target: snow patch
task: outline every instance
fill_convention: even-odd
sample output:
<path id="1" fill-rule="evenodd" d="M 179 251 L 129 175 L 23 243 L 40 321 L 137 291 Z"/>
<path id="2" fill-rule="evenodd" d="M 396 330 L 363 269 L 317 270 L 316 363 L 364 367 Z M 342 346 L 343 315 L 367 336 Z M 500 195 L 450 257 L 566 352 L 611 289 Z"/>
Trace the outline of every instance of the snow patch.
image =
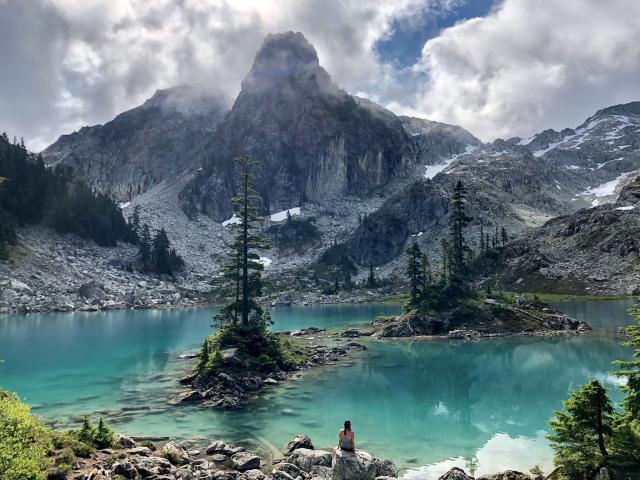
<path id="1" fill-rule="evenodd" d="M 477 147 L 472 145 L 467 145 L 464 152 L 454 155 L 441 164 L 435 165 L 426 165 L 425 170 L 424 177 L 428 179 L 432 179 L 439 173 L 443 171 L 450 166 L 453 161 L 460 157 L 471 153 L 475 151 Z"/>
<path id="2" fill-rule="evenodd" d="M 241 219 L 238 217 L 236 217 L 235 215 L 233 216 L 227 220 L 223 221 L 222 224 L 224 226 L 232 225 L 236 225 L 241 223 Z"/>
<path id="3" fill-rule="evenodd" d="M 565 167 L 570 170 L 578 170 L 582 167 L 575 165 L 572 165 Z"/>
<path id="4" fill-rule="evenodd" d="M 633 210 L 636 207 L 632 206 L 623 206 L 621 207 L 617 207 L 616 210 L 625 211 Z"/>
<path id="5" fill-rule="evenodd" d="M 261 264 L 266 268 L 270 266 L 273 260 L 267 257 L 260 257 L 258 261 Z"/>
<path id="6" fill-rule="evenodd" d="M 292 216 L 301 214 L 301 208 L 299 207 L 295 207 L 290 209 L 282 211 L 275 213 L 270 216 L 271 221 L 277 222 L 281 221 L 286 220 L 287 216 L 287 212 L 288 213 Z"/>
<path id="7" fill-rule="evenodd" d="M 596 197 L 604 197 L 609 196 L 614 194 L 616 188 L 620 182 L 627 174 L 622 174 L 615 179 L 604 183 L 603 183 L 598 186 L 589 189 L 583 192 L 584 196 L 592 195 Z"/>
<path id="8" fill-rule="evenodd" d="M 126 202 L 124 203 L 120 203 L 119 206 L 120 209 L 124 209 L 128 207 L 129 205 L 130 207 L 131 202 Z"/>

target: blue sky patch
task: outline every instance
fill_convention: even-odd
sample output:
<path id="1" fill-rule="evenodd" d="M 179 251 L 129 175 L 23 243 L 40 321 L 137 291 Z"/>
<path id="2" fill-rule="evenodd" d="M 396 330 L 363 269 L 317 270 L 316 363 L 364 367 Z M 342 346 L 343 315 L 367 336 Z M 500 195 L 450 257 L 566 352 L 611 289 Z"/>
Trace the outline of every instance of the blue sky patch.
<path id="1" fill-rule="evenodd" d="M 483 16 L 488 14 L 496 0 L 465 0 L 464 2 L 448 11 L 440 12 L 432 10 L 423 10 L 420 15 L 407 19 L 396 20 L 392 26 L 393 32 L 390 37 L 379 41 L 376 46 L 377 52 L 384 63 L 390 63 L 400 69 L 413 65 L 420 57 L 422 49 L 428 39 L 438 36 L 442 30 L 455 24 L 460 21 Z"/>

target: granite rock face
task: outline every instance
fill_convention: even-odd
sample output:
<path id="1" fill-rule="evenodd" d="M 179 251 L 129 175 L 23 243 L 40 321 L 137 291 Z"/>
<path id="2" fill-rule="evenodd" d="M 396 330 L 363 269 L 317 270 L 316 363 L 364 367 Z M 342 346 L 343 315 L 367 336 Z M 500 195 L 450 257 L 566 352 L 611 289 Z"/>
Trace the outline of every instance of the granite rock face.
<path id="1" fill-rule="evenodd" d="M 142 105 L 119 115 L 107 124 L 82 128 L 78 131 L 61 137 L 41 153 L 46 165 L 71 167 L 78 177 L 94 188 L 120 202 L 126 202 L 164 180 L 173 178 L 197 167 L 199 159 L 199 148 L 207 139 L 228 110 L 227 102 L 221 97 L 201 92 L 185 85 L 158 91 Z"/>
<path id="2" fill-rule="evenodd" d="M 210 143 L 211 153 L 203 169 L 181 194 L 181 203 L 185 211 L 203 213 L 221 221 L 231 216 L 231 198 L 235 190 L 234 155 L 248 155 L 259 161 L 256 174 L 256 183 L 264 212 L 275 212 L 298 206 L 307 201 L 316 201 L 339 197 L 349 193 L 362 194 L 384 185 L 408 164 L 412 155 L 409 139 L 397 117 L 378 115 L 370 109 L 362 106 L 352 97 L 338 87 L 320 65 L 315 50 L 300 33 L 287 32 L 268 36 L 257 53 L 252 68 L 242 83 L 241 91 L 226 119 L 221 123 Z"/>

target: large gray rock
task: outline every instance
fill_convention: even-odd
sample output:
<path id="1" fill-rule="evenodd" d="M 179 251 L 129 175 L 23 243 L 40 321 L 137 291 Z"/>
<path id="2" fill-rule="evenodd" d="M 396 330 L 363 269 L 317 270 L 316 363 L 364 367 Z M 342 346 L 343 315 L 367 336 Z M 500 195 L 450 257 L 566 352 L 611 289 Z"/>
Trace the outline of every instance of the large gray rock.
<path id="1" fill-rule="evenodd" d="M 288 462 L 296 466 L 307 473 L 310 472 L 313 466 L 319 466 L 330 467 L 332 462 L 332 455 L 330 452 L 319 450 L 314 450 L 303 448 L 295 449 L 288 458 Z"/>
<path id="2" fill-rule="evenodd" d="M 243 472 L 249 470 L 255 469 L 259 469 L 261 461 L 258 456 L 249 452 L 239 452 L 234 454 L 231 458 L 232 467 L 237 470 Z"/>
<path id="3" fill-rule="evenodd" d="M 286 446 L 286 453 L 288 454 L 292 453 L 295 449 L 303 448 L 313 450 L 314 448 L 310 438 L 306 435 L 296 435 Z"/>
<path id="4" fill-rule="evenodd" d="M 390 461 L 377 459 L 365 451 L 358 450 L 354 452 L 345 451 L 340 449 L 334 449 L 332 460 L 333 480 L 374 480 L 379 476 L 397 477 L 398 471 L 394 464 Z"/>
<path id="5" fill-rule="evenodd" d="M 176 441 L 171 441 L 163 446 L 162 451 L 162 455 L 174 465 L 183 465 L 188 464 L 190 460 L 187 451 L 180 445 Z"/>
<path id="6" fill-rule="evenodd" d="M 106 298 L 106 294 L 102 285 L 97 282 L 92 280 L 92 281 L 85 283 L 78 288 L 77 293 L 78 296 L 90 300 L 103 300 Z"/>
<path id="7" fill-rule="evenodd" d="M 507 470 L 505 471 L 490 475 L 485 475 L 481 476 L 476 480 L 535 480 L 539 477 L 531 474 L 512 470 Z M 604 480 L 609 480 L 607 479 L 601 479 Z"/>
<path id="8" fill-rule="evenodd" d="M 465 471 L 457 467 L 453 467 L 447 472 L 438 479 L 441 480 L 474 480 L 474 478 L 468 475 L 467 475 Z"/>

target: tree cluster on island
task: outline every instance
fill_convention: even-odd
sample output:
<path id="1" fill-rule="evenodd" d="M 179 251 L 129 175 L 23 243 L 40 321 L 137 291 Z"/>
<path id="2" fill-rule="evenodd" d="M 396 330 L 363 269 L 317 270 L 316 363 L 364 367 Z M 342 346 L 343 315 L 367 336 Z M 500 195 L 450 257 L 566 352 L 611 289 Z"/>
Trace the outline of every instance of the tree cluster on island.
<path id="1" fill-rule="evenodd" d="M 120 241 L 135 243 L 135 235 L 124 219 L 118 206 L 107 196 L 94 192 L 85 184 L 74 177 L 71 169 L 59 167 L 52 169 L 46 168 L 41 157 L 29 154 L 23 143 L 10 143 L 5 133 L 0 138 L 0 221 L 0 258 L 7 256 L 7 245 L 15 245 L 17 241 L 15 227 L 25 225 L 42 225 L 52 228 L 60 233 L 72 233 L 92 240 L 102 246 L 114 246 Z"/>
<path id="2" fill-rule="evenodd" d="M 264 266 L 257 251 L 269 249 L 269 245 L 256 231 L 261 220 L 256 207 L 257 196 L 253 184 L 252 170 L 256 164 L 249 157 L 243 156 L 235 158 L 235 165 L 239 172 L 238 195 L 232 199 L 236 209 L 234 216 L 240 220 L 234 225 L 235 235 L 230 243 L 223 274 L 226 281 L 224 296 L 229 300 L 214 317 L 214 322 L 220 328 L 204 340 L 196 370 L 197 374 L 210 375 L 231 367 L 226 365 L 222 353 L 226 349 L 232 348 L 237 349 L 235 357 L 241 361 L 240 368 L 246 371 L 267 372 L 282 370 L 286 371 L 290 370 L 300 363 L 302 352 L 296 349 L 284 338 L 268 330 L 271 320 L 269 312 L 260 304 L 263 288 L 262 274 Z"/>

